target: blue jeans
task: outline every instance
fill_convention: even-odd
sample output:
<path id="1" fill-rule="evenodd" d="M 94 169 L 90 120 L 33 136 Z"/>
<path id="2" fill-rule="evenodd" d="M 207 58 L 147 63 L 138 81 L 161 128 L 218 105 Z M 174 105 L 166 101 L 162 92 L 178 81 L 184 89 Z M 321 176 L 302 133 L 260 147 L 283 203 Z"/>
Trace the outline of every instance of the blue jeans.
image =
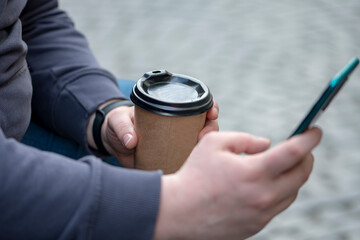
<path id="1" fill-rule="evenodd" d="M 54 133 L 49 131 L 33 121 L 31 121 L 27 131 L 22 139 L 22 143 L 29 145 L 42 150 L 47 151 L 53 152 L 69 157 L 73 159 L 78 159 L 86 155 L 92 154 L 86 150 L 86 148 L 81 146 L 74 141 L 60 136 Z M 124 80 L 118 80 L 119 87 L 126 97 L 129 97 L 133 86 L 135 83 L 134 81 Z M 119 162 L 113 157 L 103 158 L 104 161 L 109 163 L 113 165 L 120 166 Z"/>

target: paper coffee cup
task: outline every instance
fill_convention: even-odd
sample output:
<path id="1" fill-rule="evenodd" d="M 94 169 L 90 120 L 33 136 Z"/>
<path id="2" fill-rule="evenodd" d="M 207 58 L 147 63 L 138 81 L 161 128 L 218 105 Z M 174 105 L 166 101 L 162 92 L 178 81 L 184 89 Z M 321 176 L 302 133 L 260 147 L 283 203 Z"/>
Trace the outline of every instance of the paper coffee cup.
<path id="1" fill-rule="evenodd" d="M 170 73 L 165 70 L 159 70 L 146 73 L 134 86 L 130 97 L 135 105 L 135 128 L 138 138 L 138 142 L 135 153 L 135 168 L 146 170 L 155 170 L 160 169 L 166 174 L 175 172 L 180 168 L 189 155 L 196 144 L 199 133 L 204 126 L 206 118 L 206 113 L 213 105 L 212 95 L 206 85 L 197 79 L 183 75 Z"/>

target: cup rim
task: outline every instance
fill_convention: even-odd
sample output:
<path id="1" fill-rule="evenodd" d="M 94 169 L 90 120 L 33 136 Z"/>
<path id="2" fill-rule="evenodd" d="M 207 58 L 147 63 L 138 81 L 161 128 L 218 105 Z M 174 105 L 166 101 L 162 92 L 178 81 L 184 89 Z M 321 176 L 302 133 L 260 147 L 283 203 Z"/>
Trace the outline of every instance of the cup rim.
<path id="1" fill-rule="evenodd" d="M 172 116 L 185 116 L 201 114 L 209 110 L 213 105 L 212 95 L 208 87 L 204 83 L 197 79 L 183 74 L 171 73 L 165 70 L 154 70 L 144 74 L 137 82 L 134 86 L 130 95 L 130 98 L 135 105 L 145 110 L 163 115 Z M 176 83 L 180 83 L 190 87 L 198 93 L 198 97 L 196 99 L 192 99 L 188 101 L 166 101 L 158 98 L 147 91 L 152 84 L 173 84 Z"/>

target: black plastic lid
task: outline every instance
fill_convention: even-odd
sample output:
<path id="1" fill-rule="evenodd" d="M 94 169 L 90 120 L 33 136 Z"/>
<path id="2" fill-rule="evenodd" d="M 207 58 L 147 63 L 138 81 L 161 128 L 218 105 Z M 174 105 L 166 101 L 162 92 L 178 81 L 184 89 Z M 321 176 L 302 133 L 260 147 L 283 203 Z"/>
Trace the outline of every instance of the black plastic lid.
<path id="1" fill-rule="evenodd" d="M 186 116 L 200 114 L 209 110 L 213 105 L 212 96 L 207 86 L 199 80 L 188 76 L 177 74 L 172 74 L 165 70 L 155 70 L 144 74 L 142 78 L 141 77 L 133 88 L 130 98 L 135 105 L 148 111 L 167 116 Z"/>

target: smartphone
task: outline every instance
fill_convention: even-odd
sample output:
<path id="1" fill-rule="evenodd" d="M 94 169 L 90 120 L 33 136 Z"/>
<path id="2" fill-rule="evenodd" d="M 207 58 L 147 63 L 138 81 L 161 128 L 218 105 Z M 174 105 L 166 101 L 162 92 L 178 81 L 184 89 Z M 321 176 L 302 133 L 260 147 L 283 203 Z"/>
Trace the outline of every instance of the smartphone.
<path id="1" fill-rule="evenodd" d="M 341 70 L 335 75 L 319 98 L 315 103 L 309 112 L 305 117 L 300 123 L 296 129 L 290 136 L 289 138 L 293 136 L 301 133 L 307 130 L 318 118 L 322 112 L 324 112 L 331 102 L 336 95 L 347 80 L 349 76 L 354 70 L 359 63 L 359 58 L 354 58 Z"/>

